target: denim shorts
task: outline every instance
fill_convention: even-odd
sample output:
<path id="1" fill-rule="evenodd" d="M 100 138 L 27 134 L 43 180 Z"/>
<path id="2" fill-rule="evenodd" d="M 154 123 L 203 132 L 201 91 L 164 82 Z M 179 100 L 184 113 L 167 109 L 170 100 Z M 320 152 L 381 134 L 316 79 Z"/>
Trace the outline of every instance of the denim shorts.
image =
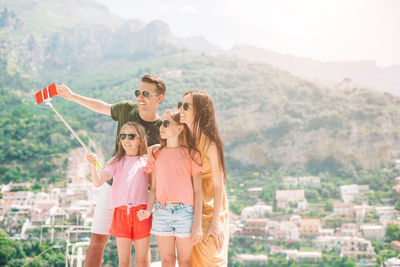
<path id="1" fill-rule="evenodd" d="M 151 233 L 157 236 L 173 236 L 181 238 L 185 238 L 189 237 L 192 229 L 192 225 L 194 220 L 194 211 L 193 206 L 181 203 L 173 204 L 165 204 L 164 208 L 160 202 L 156 202 L 153 214 L 153 218 L 152 227 Z"/>

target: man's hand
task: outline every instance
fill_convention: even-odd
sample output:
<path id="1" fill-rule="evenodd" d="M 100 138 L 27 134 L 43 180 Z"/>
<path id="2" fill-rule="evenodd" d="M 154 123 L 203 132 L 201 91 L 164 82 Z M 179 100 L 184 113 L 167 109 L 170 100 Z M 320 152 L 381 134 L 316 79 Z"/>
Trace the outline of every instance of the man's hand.
<path id="1" fill-rule="evenodd" d="M 56 86 L 57 94 L 63 97 L 68 100 L 72 100 L 73 96 L 73 94 L 70 88 L 69 88 L 63 84 L 59 85 L 60 84 L 56 84 Z"/>

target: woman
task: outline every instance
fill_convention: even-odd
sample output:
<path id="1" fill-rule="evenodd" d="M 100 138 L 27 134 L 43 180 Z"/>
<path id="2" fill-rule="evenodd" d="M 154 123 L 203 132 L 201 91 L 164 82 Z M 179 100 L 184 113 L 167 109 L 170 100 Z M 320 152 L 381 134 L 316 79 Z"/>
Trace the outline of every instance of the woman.
<path id="1" fill-rule="evenodd" d="M 186 92 L 182 100 L 178 105 L 180 116 L 180 121 L 188 126 L 192 137 L 192 141 L 200 153 L 203 165 L 202 180 L 202 226 L 204 237 L 202 241 L 194 246 L 192 257 L 193 266 L 227 266 L 229 239 L 229 229 L 228 206 L 225 188 L 226 177 L 223 144 L 219 134 L 216 122 L 214 105 L 210 96 L 204 91 L 195 90 Z"/>

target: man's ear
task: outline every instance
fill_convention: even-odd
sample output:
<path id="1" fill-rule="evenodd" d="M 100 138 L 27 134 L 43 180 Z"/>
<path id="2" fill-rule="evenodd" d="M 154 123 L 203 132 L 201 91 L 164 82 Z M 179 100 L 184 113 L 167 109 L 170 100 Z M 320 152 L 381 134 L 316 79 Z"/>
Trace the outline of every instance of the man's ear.
<path id="1" fill-rule="evenodd" d="M 183 124 L 178 126 L 179 133 L 181 133 L 184 129 L 184 125 Z"/>
<path id="2" fill-rule="evenodd" d="M 158 103 L 160 104 L 163 100 L 165 96 L 164 94 L 160 94 L 159 96 L 158 94 Z"/>

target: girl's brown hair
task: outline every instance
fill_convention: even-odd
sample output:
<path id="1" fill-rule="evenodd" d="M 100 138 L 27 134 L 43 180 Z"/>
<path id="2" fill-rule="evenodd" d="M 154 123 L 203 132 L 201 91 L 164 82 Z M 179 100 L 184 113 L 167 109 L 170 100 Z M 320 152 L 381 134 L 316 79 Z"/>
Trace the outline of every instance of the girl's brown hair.
<path id="1" fill-rule="evenodd" d="M 122 146 L 120 139 L 120 136 L 123 129 L 127 127 L 130 127 L 135 129 L 137 134 L 140 136 L 140 140 L 138 154 L 137 156 L 142 156 L 147 154 L 147 138 L 144 127 L 140 124 L 136 122 L 131 121 L 126 123 L 121 127 L 120 132 L 118 136 L 118 149 L 113 161 L 118 161 L 125 156 L 126 153 Z"/>
<path id="2" fill-rule="evenodd" d="M 204 149 L 207 149 L 211 142 L 215 143 L 217 147 L 219 162 L 224 174 L 224 179 L 226 182 L 226 171 L 224 155 L 224 148 L 222 140 L 220 137 L 219 132 L 216 121 L 215 114 L 215 109 L 212 100 L 211 96 L 205 91 L 201 90 L 193 90 L 185 93 L 184 96 L 191 95 L 193 99 L 193 109 L 195 116 L 193 122 L 193 140 L 195 140 L 197 146 L 203 132 L 209 139 Z"/>
<path id="3" fill-rule="evenodd" d="M 197 150 L 195 144 L 192 140 L 190 135 L 190 131 L 187 126 L 187 125 L 180 122 L 180 114 L 178 110 L 167 110 L 166 109 L 165 114 L 169 114 L 173 121 L 173 122 L 170 123 L 174 123 L 179 126 L 183 125 L 184 129 L 179 133 L 179 144 L 184 147 L 188 148 L 191 159 L 195 161 L 198 165 L 201 165 L 201 162 L 197 162 L 194 158 L 194 155 Z M 161 139 L 160 142 L 161 147 L 167 146 L 166 145 L 166 139 Z"/>

